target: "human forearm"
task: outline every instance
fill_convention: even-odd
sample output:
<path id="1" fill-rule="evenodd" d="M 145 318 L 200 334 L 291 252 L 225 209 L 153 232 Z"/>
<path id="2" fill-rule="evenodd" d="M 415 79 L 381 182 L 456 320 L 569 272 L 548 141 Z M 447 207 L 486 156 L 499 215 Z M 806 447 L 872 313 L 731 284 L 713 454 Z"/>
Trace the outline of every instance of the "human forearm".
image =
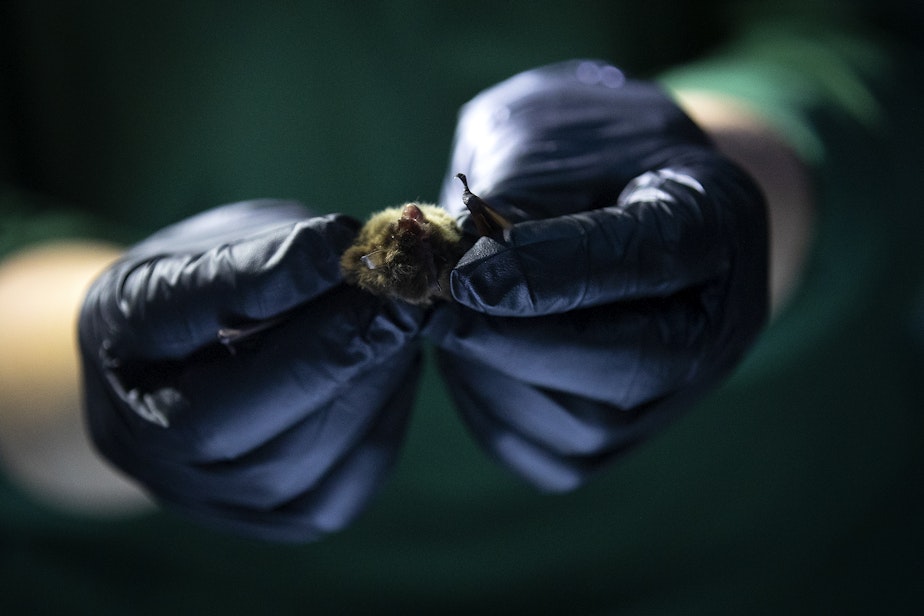
<path id="1" fill-rule="evenodd" d="M 767 202 L 770 232 L 770 294 L 773 313 L 778 312 L 797 285 L 811 244 L 814 212 L 808 168 L 795 151 L 761 116 L 756 110 L 744 102 L 716 92 L 689 90 L 680 90 L 674 93 L 681 106 L 709 135 L 721 151 L 752 175 L 763 191 Z"/>
<path id="2" fill-rule="evenodd" d="M 123 511 L 146 501 L 139 490 L 111 470 L 93 451 L 83 428 L 76 343 L 76 317 L 86 289 L 93 277 L 121 253 L 115 245 L 88 241 L 58 241 L 25 248 L 0 261 L 0 369 L 0 451 L 4 472 L 41 499 L 68 508 L 101 513 Z"/>

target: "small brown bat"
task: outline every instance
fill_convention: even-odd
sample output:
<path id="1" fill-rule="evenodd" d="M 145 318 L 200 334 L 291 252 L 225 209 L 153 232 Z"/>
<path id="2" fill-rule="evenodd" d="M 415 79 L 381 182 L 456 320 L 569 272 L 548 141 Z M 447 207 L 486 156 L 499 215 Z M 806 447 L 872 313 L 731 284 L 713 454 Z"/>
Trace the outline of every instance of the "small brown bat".
<path id="1" fill-rule="evenodd" d="M 450 214 L 438 206 L 413 202 L 374 213 L 360 231 L 353 245 L 344 252 L 341 259 L 341 270 L 345 281 L 377 295 L 397 298 L 413 304 L 428 305 L 435 299 L 450 300 L 449 273 L 475 241 L 465 236 Z M 462 198 L 471 215 L 479 235 L 502 241 L 504 229 L 509 228 L 510 223 L 469 190 L 465 176 L 458 174 L 464 188 Z"/>

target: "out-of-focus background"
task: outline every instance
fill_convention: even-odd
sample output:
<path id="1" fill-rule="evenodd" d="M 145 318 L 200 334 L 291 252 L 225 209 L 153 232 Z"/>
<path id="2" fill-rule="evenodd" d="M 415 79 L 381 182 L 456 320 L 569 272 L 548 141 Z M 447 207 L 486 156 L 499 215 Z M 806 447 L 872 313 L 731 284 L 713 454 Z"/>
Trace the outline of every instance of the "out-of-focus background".
<path id="1" fill-rule="evenodd" d="M 924 298 L 920 161 L 924 134 L 918 113 L 921 10 L 909 2 L 581 2 L 161 2 L 148 4 L 62 1 L 0 3 L 0 451 L 0 614 L 494 613 L 569 614 L 916 613 L 922 606 L 922 530 Z M 93 456 L 82 439 L 76 358 L 50 350 L 73 340 L 73 323 L 55 321 L 44 291 L 52 287 L 78 297 L 95 259 L 84 260 L 87 241 L 105 255 L 183 217 L 217 204 L 259 197 L 295 198 L 321 213 L 342 212 L 358 216 L 411 199 L 436 200 L 447 161 L 458 107 L 478 91 L 523 69 L 574 57 L 604 58 L 635 76 L 726 91 L 760 107 L 812 166 L 817 198 L 817 228 L 802 282 L 731 381 L 666 430 L 572 495 L 540 495 L 491 462 L 473 443 L 429 363 L 396 474 L 353 528 L 309 546 L 266 545 L 222 535 L 163 513 Z M 70 265 L 23 279 L 13 275 L 22 264 L 60 263 L 62 254 Z"/>

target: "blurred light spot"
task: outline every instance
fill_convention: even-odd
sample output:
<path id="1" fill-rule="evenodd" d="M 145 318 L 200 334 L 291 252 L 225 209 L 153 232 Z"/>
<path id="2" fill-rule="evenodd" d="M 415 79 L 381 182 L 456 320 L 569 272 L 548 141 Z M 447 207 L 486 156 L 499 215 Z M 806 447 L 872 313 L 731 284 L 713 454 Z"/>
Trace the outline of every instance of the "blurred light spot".
<path id="1" fill-rule="evenodd" d="M 626 81 L 624 73 L 614 66 L 609 65 L 603 67 L 600 71 L 600 80 L 603 85 L 610 88 L 620 88 Z"/>
<path id="2" fill-rule="evenodd" d="M 576 70 L 576 76 L 579 81 L 588 85 L 595 85 L 599 84 L 611 88 L 620 88 L 625 82 L 625 75 L 617 68 L 611 65 L 601 65 L 595 62 L 587 61 L 579 64 Z"/>
<path id="3" fill-rule="evenodd" d="M 581 62 L 576 69 L 576 78 L 583 83 L 590 85 L 596 84 L 600 78 L 600 71 L 598 65 L 592 62 Z"/>

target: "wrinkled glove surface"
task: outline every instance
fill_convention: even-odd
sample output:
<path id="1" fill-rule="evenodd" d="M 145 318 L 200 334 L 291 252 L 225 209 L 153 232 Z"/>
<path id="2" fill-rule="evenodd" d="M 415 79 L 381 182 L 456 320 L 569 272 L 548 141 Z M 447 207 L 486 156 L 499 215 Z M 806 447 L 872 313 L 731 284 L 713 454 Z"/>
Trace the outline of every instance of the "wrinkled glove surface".
<path id="1" fill-rule="evenodd" d="M 79 323 L 88 427 L 100 451 L 167 504 L 211 524 L 269 540 L 310 540 L 349 524 L 377 490 L 396 455 L 416 387 L 422 334 L 438 345 L 440 367 L 458 407 L 480 442 L 504 464 L 544 490 L 572 489 L 613 456 L 643 439 L 727 373 L 751 343 L 766 315 L 766 230 L 762 198 L 751 180 L 716 152 L 699 129 L 653 84 L 628 80 L 613 66 L 581 60 L 528 71 L 485 91 L 462 109 L 441 203 L 466 223 L 455 173 L 465 173 L 473 190 L 514 223 L 502 242 L 481 238 L 452 273 L 452 301 L 427 312 L 342 285 L 337 261 L 357 232 L 358 222 L 341 215 L 317 217 L 290 202 L 254 201 L 217 208 L 166 229 L 131 249 L 92 284 Z"/>
<path id="2" fill-rule="evenodd" d="M 570 489 L 614 455 L 637 442 L 726 374 L 747 349 L 767 316 L 767 231 L 763 198 L 751 179 L 717 152 L 703 133 L 655 84 L 627 79 L 617 68 L 597 61 L 571 61 L 524 72 L 481 93 L 462 109 L 441 200 L 442 205 L 464 219 L 455 173 L 465 173 L 472 190 L 514 223 L 502 243 L 482 237 L 453 270 L 450 288 L 459 305 L 445 305 L 431 327 L 431 336 L 441 349 L 441 367 L 457 404 L 481 442 L 503 462 L 533 483 L 550 490 Z"/>
<path id="3" fill-rule="evenodd" d="M 98 448 L 115 464 L 140 481 L 162 502 L 187 514 L 249 535 L 280 540 L 310 540 L 348 524 L 375 492 L 395 456 L 414 393 L 419 362 L 416 338 L 420 314 L 416 309 L 381 301 L 340 283 L 339 256 L 354 237 L 359 223 L 339 214 L 315 218 L 295 203 L 258 200 L 217 208 L 166 229 L 133 248 L 91 285 L 79 324 L 89 430 Z"/>

